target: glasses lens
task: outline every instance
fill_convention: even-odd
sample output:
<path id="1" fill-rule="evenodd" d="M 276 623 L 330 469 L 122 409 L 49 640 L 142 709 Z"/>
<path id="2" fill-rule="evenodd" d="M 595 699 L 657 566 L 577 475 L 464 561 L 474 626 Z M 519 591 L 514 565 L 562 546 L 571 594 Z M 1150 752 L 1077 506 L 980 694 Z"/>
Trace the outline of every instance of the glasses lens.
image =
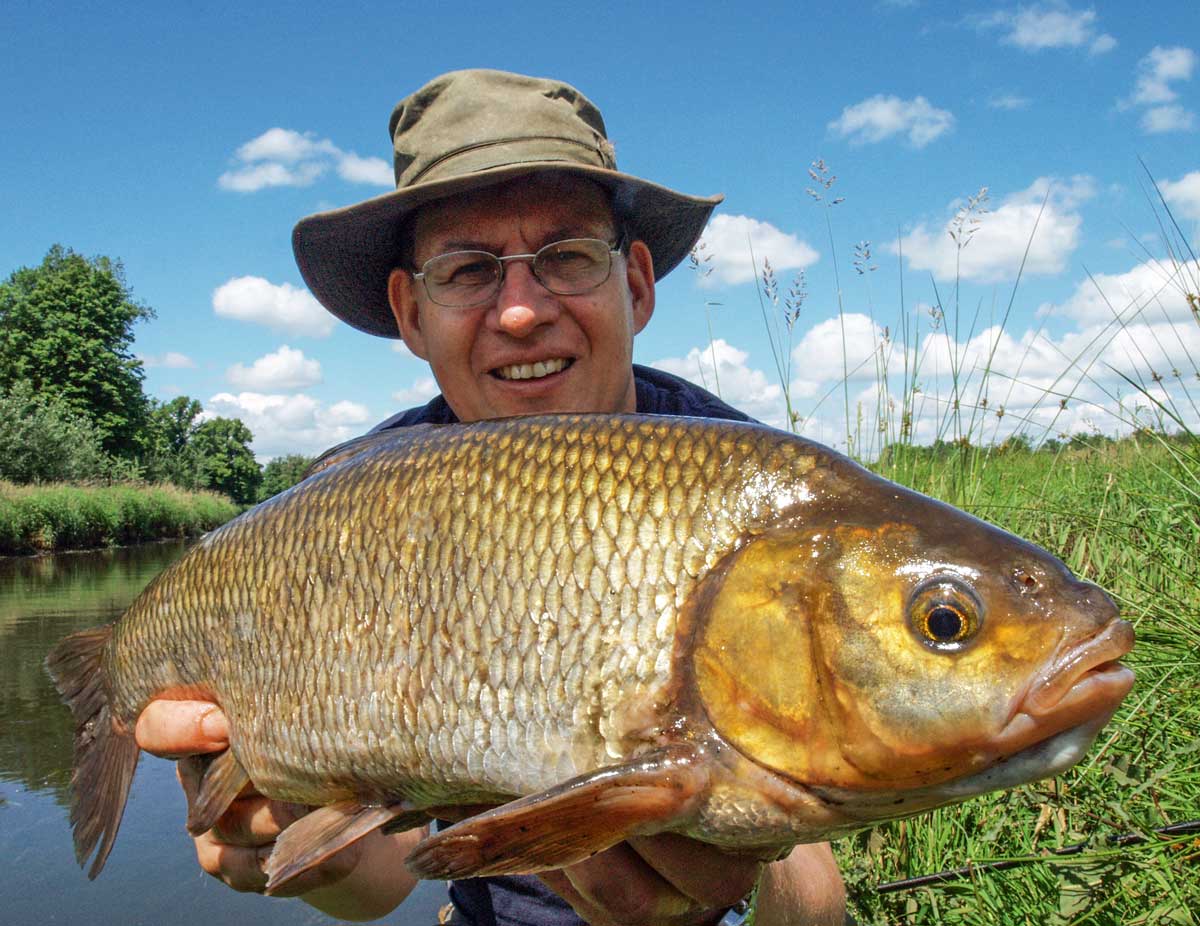
<path id="1" fill-rule="evenodd" d="M 493 293 L 501 272 L 501 265 L 494 255 L 480 251 L 461 251 L 440 255 L 427 261 L 422 268 L 427 289 L 432 300 L 439 304 L 447 306 L 469 306 L 487 300 Z"/>
<path id="2" fill-rule="evenodd" d="M 538 251 L 533 262 L 533 272 L 549 290 L 558 294 L 578 294 L 597 287 L 608 278 L 611 268 L 610 244 L 598 239 L 570 239 L 549 244 Z"/>

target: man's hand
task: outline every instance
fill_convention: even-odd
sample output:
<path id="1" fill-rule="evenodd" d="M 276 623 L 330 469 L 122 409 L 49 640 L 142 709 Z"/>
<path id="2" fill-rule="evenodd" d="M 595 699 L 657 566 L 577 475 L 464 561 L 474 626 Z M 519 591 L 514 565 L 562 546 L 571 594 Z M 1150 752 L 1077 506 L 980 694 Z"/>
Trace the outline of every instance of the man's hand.
<path id="1" fill-rule="evenodd" d="M 646 923 L 705 924 L 716 923 L 727 909 L 747 895 L 757 881 L 763 865 L 761 861 L 732 854 L 672 833 L 646 837 L 635 837 L 575 865 L 538 875 L 548 886 L 569 902 L 578 914 L 592 926 L 633 926 Z"/>
<path id="2" fill-rule="evenodd" d="M 763 862 L 673 834 L 661 834 L 650 837 L 636 837 L 573 866 L 538 876 L 567 902 L 592 926 L 640 926 L 647 923 L 709 926 L 718 922 L 727 910 L 748 894 L 765 869 Z M 786 859 L 767 865 L 760 885 L 757 921 L 764 926 L 834 926 L 844 922 L 845 904 L 843 883 L 827 844 L 797 847 Z"/>
<path id="3" fill-rule="evenodd" d="M 346 919 L 375 919 L 390 911 L 406 897 L 416 883 L 401 863 L 424 832 L 418 829 L 392 837 L 375 831 L 298 877 L 279 892 L 279 896 L 296 896 L 334 916 Z M 281 831 L 311 809 L 301 805 L 272 801 L 248 787 L 230 806 L 212 829 L 193 840 L 201 869 L 239 891 L 262 892 L 267 880 L 262 867 Z M 178 775 L 190 802 L 199 786 L 201 764 L 190 757 L 222 750 L 228 747 L 228 723 L 219 708 L 210 702 L 155 700 L 139 716 L 134 734 L 141 749 L 166 758 L 179 758 Z"/>

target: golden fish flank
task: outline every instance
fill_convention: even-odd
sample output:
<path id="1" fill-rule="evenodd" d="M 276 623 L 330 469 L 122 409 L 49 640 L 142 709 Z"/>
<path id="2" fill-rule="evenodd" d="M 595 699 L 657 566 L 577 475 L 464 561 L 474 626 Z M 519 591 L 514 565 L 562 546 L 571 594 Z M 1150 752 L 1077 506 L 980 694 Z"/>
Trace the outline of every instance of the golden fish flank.
<path id="1" fill-rule="evenodd" d="M 537 870 L 568 864 L 636 833 L 668 830 L 772 855 L 785 847 L 1058 772 L 1078 760 L 1133 682 L 1118 660 L 1133 638 L 1104 592 L 1077 580 L 1052 556 L 956 510 L 882 480 L 824 447 L 760 426 L 712 421 L 624 416 L 547 417 L 386 432 L 328 453 L 304 482 L 210 535 L 158 579 L 114 626 L 67 638 L 48 663 L 78 722 L 73 822 L 81 864 L 95 851 L 94 877 L 112 847 L 137 753 L 130 730 L 147 701 L 167 693 L 215 698 L 231 719 L 231 748 L 210 769 L 188 822 L 194 833 L 207 829 L 248 779 L 267 796 L 322 806 L 281 836 L 268 867 L 272 889 L 373 827 L 415 826 L 440 806 L 464 803 L 502 805 L 428 838 L 408 862 L 421 875 L 440 877 Z"/>

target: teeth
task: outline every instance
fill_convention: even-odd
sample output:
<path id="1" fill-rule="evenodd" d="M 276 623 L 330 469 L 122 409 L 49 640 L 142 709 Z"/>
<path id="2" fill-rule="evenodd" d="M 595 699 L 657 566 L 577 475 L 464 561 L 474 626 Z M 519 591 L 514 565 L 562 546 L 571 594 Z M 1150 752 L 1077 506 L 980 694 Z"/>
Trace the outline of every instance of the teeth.
<path id="1" fill-rule="evenodd" d="M 542 377 L 559 372 L 567 366 L 568 362 L 564 357 L 555 359 L 528 364 L 515 364 L 498 368 L 496 372 L 499 377 L 506 380 L 522 380 Z"/>

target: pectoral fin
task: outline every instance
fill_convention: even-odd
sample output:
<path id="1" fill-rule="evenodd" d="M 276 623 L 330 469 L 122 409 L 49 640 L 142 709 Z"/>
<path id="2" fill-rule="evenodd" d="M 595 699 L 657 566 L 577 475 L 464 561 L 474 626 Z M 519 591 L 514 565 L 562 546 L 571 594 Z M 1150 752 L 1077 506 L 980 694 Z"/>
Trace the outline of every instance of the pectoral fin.
<path id="1" fill-rule="evenodd" d="M 423 878 L 456 878 L 528 873 L 562 867 L 582 860 L 629 837 L 664 830 L 694 810 L 708 783 L 707 767 L 693 750 L 673 747 L 645 755 L 634 761 L 589 773 L 541 793 L 522 798 L 456 824 L 420 842 L 405 863 L 412 872 Z"/>
<path id="2" fill-rule="evenodd" d="M 226 749 L 208 763 L 195 796 L 189 803 L 187 822 L 187 830 L 194 837 L 210 830 L 249 781 L 249 777 L 230 749 Z"/>
<path id="3" fill-rule="evenodd" d="M 270 894 L 286 883 L 379 827 L 391 824 L 399 831 L 425 823 L 427 816 L 423 811 L 416 811 L 407 801 L 388 805 L 364 805 L 356 801 L 344 801 L 318 808 L 287 827 L 279 836 L 263 869 L 268 877 L 265 893 Z"/>

